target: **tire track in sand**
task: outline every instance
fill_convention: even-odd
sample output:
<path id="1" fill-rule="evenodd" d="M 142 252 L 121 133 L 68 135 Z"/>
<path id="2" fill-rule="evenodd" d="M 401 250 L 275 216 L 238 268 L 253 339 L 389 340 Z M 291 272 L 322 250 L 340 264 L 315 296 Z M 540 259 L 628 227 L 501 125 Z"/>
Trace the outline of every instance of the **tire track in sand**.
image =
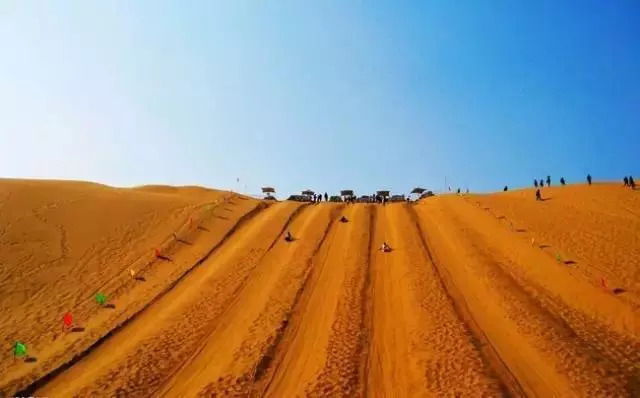
<path id="1" fill-rule="evenodd" d="M 391 204 L 377 210 L 378 214 L 375 231 L 374 250 L 386 240 L 394 250 L 388 254 L 377 250 L 373 256 L 373 325 L 369 354 L 368 397 L 405 396 L 417 397 L 422 396 L 467 395 L 501 396 L 502 392 L 500 382 L 483 362 L 463 322 L 458 318 L 453 306 L 420 242 L 419 233 L 409 214 L 405 204 Z"/>
<path id="2" fill-rule="evenodd" d="M 296 396 L 321 397 L 353 396 L 357 394 L 361 351 L 363 313 L 362 308 L 365 280 L 368 269 L 370 206 L 356 205 L 346 208 L 345 215 L 349 223 L 335 223 L 331 235 L 316 257 L 308 285 L 291 321 L 275 359 L 276 365 L 272 367 L 266 375 L 263 387 L 255 391 L 253 395 L 272 397 L 292 397 Z"/>
<path id="3" fill-rule="evenodd" d="M 626 395 L 624 381 L 609 361 L 600 359 L 593 349 L 576 338 L 576 334 L 561 317 L 545 308 L 505 270 L 500 258 L 496 258 L 456 216 L 445 208 L 420 206 L 418 210 L 420 219 L 429 235 L 425 237 L 438 264 L 445 267 L 461 293 L 475 319 L 497 352 L 528 396 L 548 397 L 601 396 L 606 397 Z"/>
<path id="4" fill-rule="evenodd" d="M 196 357 L 177 373 L 157 395 L 174 396 L 192 395 L 217 396 L 245 396 L 249 394 L 254 382 L 268 364 L 272 352 L 288 323 L 288 319 L 308 275 L 312 258 L 326 237 L 336 211 L 336 205 L 326 204 L 306 208 L 292 224 L 291 229 L 295 242 L 287 243 L 282 238 L 264 258 L 252 274 L 243 289 L 237 295 L 225 314 L 218 319 L 216 328 Z"/>
<path id="5" fill-rule="evenodd" d="M 216 327 L 216 321 L 230 305 L 237 293 L 245 284 L 248 277 L 266 253 L 273 240 L 279 239 L 282 227 L 294 220 L 302 206 L 295 203 L 285 202 L 273 205 L 259 214 L 247 224 L 241 226 L 215 254 L 199 267 L 195 269 L 161 299 L 151 305 L 128 324 L 114 333 L 85 358 L 38 389 L 37 395 L 50 396 L 87 396 L 94 390 L 112 396 L 153 396 L 156 389 L 162 386 L 181 364 L 191 358 L 202 342 Z"/>

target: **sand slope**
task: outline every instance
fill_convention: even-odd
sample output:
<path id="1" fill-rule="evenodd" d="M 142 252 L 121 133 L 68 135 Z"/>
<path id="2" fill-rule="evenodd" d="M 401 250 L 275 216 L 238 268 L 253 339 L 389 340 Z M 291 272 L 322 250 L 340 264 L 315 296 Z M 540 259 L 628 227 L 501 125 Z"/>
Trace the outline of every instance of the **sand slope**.
<path id="1" fill-rule="evenodd" d="M 118 189 L 91 183 L 51 181 L 1 180 L 0 185 L 0 263 L 0 334 L 3 348 L 0 369 L 2 390 L 24 386 L 83 350 L 139 309 L 174 281 L 225 236 L 239 219 L 258 205 L 256 201 L 233 199 L 228 193 L 208 190 L 196 194 L 176 188 L 169 194 L 133 189 Z M 25 341 L 29 349 L 28 353 L 37 359 L 36 363 L 16 365 L 11 359 L 11 348 L 15 340 Z M 72 312 L 76 325 L 86 329 L 82 332 L 63 333 L 62 317 L 67 312 Z M 93 297 L 98 292 L 106 293 L 113 308 L 100 308 Z M 172 261 L 155 259 L 156 247 Z M 135 269 L 138 281 L 131 278 L 128 269 Z M 176 243 L 173 233 L 181 240 Z"/>
<path id="2" fill-rule="evenodd" d="M 544 202 L 535 202 L 532 189 L 487 195 L 433 197 L 416 204 L 369 205 L 265 203 L 196 187 L 148 186 L 125 190 L 80 183 L 2 181 L 6 193 L 2 216 L 15 243 L 0 258 L 2 262 L 20 258 L 51 273 L 39 286 L 69 305 L 86 302 L 84 332 L 64 334 L 60 332 L 62 305 L 45 300 L 0 299 L 12 321 L 7 333 L 25 335 L 16 320 L 42 328 L 43 332 L 26 334 L 39 361 L 31 363 L 3 361 L 0 391 L 6 395 L 18 392 L 41 396 L 263 396 L 272 397 L 559 396 L 638 396 L 640 392 L 640 317 L 638 309 L 638 238 L 640 231 L 640 192 L 612 185 L 572 186 L 543 189 Z M 76 198 L 76 206 L 58 214 L 59 208 L 46 206 L 50 228 L 19 221 L 43 206 L 32 192 L 44 192 L 51 196 L 43 203 L 61 203 L 60 197 Z M 106 218 L 104 229 L 77 235 L 67 232 L 65 256 L 59 254 L 62 231 L 85 228 L 84 220 Z M 115 309 L 97 308 L 90 300 L 97 286 L 105 285 L 113 292 Z M 145 272 L 145 282 L 121 276 L 131 258 Z M 48 255 L 31 248 L 41 260 L 30 262 L 24 252 L 41 241 L 49 244 Z M 172 261 L 156 260 L 150 251 L 159 241 Z M 3 281 L 28 279 L 16 269 L 3 270 Z M 171 232 L 179 228 L 186 243 L 172 242 Z M 385 254 L 377 249 L 386 240 L 395 250 Z M 284 242 L 285 231 L 292 231 L 294 242 Z M 187 232 L 190 217 L 199 219 Z M 600 276 L 606 277 L 608 287 L 601 287 Z M 205 211 L 205 207 L 217 200 L 217 206 Z M 47 319 L 37 315 L 58 312 Z M 33 201 L 13 200 L 21 195 Z"/>

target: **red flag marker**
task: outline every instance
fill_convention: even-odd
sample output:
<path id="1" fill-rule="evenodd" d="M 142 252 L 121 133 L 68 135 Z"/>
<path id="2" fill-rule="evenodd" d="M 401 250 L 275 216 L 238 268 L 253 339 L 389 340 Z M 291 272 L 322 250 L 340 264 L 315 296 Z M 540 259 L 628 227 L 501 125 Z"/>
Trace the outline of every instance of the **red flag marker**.
<path id="1" fill-rule="evenodd" d="M 155 250 L 155 257 L 157 258 L 161 257 L 160 251 L 157 247 Z"/>
<path id="2" fill-rule="evenodd" d="M 73 318 L 71 313 L 69 312 L 67 312 L 63 317 L 63 322 L 65 327 L 68 328 L 72 326 L 73 322 Z"/>
<path id="3" fill-rule="evenodd" d="M 193 226 L 193 220 L 190 216 L 189 223 L 190 228 L 194 227 Z"/>
<path id="4" fill-rule="evenodd" d="M 601 276 L 600 279 L 602 288 L 607 289 L 608 289 L 608 284 L 607 279 L 603 276 Z"/>

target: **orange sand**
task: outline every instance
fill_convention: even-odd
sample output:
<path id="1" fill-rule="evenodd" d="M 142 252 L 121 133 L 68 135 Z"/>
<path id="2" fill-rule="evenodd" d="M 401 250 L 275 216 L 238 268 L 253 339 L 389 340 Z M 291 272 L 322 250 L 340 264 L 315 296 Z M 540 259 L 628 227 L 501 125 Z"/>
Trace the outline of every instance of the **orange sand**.
<path id="1" fill-rule="evenodd" d="M 0 180 L 0 327 L 3 349 L 0 365 L 0 396 L 27 395 L 58 397 L 85 396 L 205 396 L 328 397 L 503 396 L 640 396 L 640 192 L 609 184 L 543 188 L 544 202 L 535 202 L 533 189 L 486 195 L 432 197 L 415 204 L 369 205 L 266 203 L 232 194 L 195 187 L 151 186 L 122 190 L 86 182 Z M 11 349 L 14 340 L 24 340 L 34 361 L 12 360 Z M 82 331 L 62 331 L 62 315 L 71 310 Z M 93 299 L 96 291 L 107 293 L 114 308 L 99 308 Z M 390 254 L 377 250 L 384 240 L 394 249 Z M 282 239 L 288 229 L 296 239 L 289 244 Z M 155 247 L 171 261 L 154 258 Z M 128 269 L 134 268 L 141 280 L 131 278 Z M 606 278 L 608 289 L 601 287 L 600 277 Z M 350 222 L 337 221 L 344 214 Z"/>

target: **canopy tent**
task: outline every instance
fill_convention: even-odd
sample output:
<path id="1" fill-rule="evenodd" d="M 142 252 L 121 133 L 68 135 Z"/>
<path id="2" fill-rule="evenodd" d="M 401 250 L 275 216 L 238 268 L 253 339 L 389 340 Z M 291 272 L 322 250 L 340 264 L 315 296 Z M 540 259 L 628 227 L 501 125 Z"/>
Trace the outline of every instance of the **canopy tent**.
<path id="1" fill-rule="evenodd" d="M 341 190 L 340 193 L 341 196 L 354 196 L 354 191 L 352 190 Z"/>
<path id="2" fill-rule="evenodd" d="M 435 196 L 433 192 L 431 191 L 427 191 L 420 196 L 421 200 L 423 198 L 434 196 Z"/>
<path id="3" fill-rule="evenodd" d="M 272 187 L 263 187 L 261 188 L 263 193 L 275 193 L 275 189 Z"/>
<path id="4" fill-rule="evenodd" d="M 312 196 L 316 193 L 314 191 L 310 190 L 307 189 L 307 190 L 302 191 L 301 194 L 304 195 L 308 196 Z"/>
<path id="5" fill-rule="evenodd" d="M 415 187 L 411 192 L 411 194 L 421 194 L 426 191 L 426 189 L 419 187 Z"/>
<path id="6" fill-rule="evenodd" d="M 387 197 L 390 195 L 390 191 L 386 190 L 380 190 L 375 193 L 380 196 Z"/>

